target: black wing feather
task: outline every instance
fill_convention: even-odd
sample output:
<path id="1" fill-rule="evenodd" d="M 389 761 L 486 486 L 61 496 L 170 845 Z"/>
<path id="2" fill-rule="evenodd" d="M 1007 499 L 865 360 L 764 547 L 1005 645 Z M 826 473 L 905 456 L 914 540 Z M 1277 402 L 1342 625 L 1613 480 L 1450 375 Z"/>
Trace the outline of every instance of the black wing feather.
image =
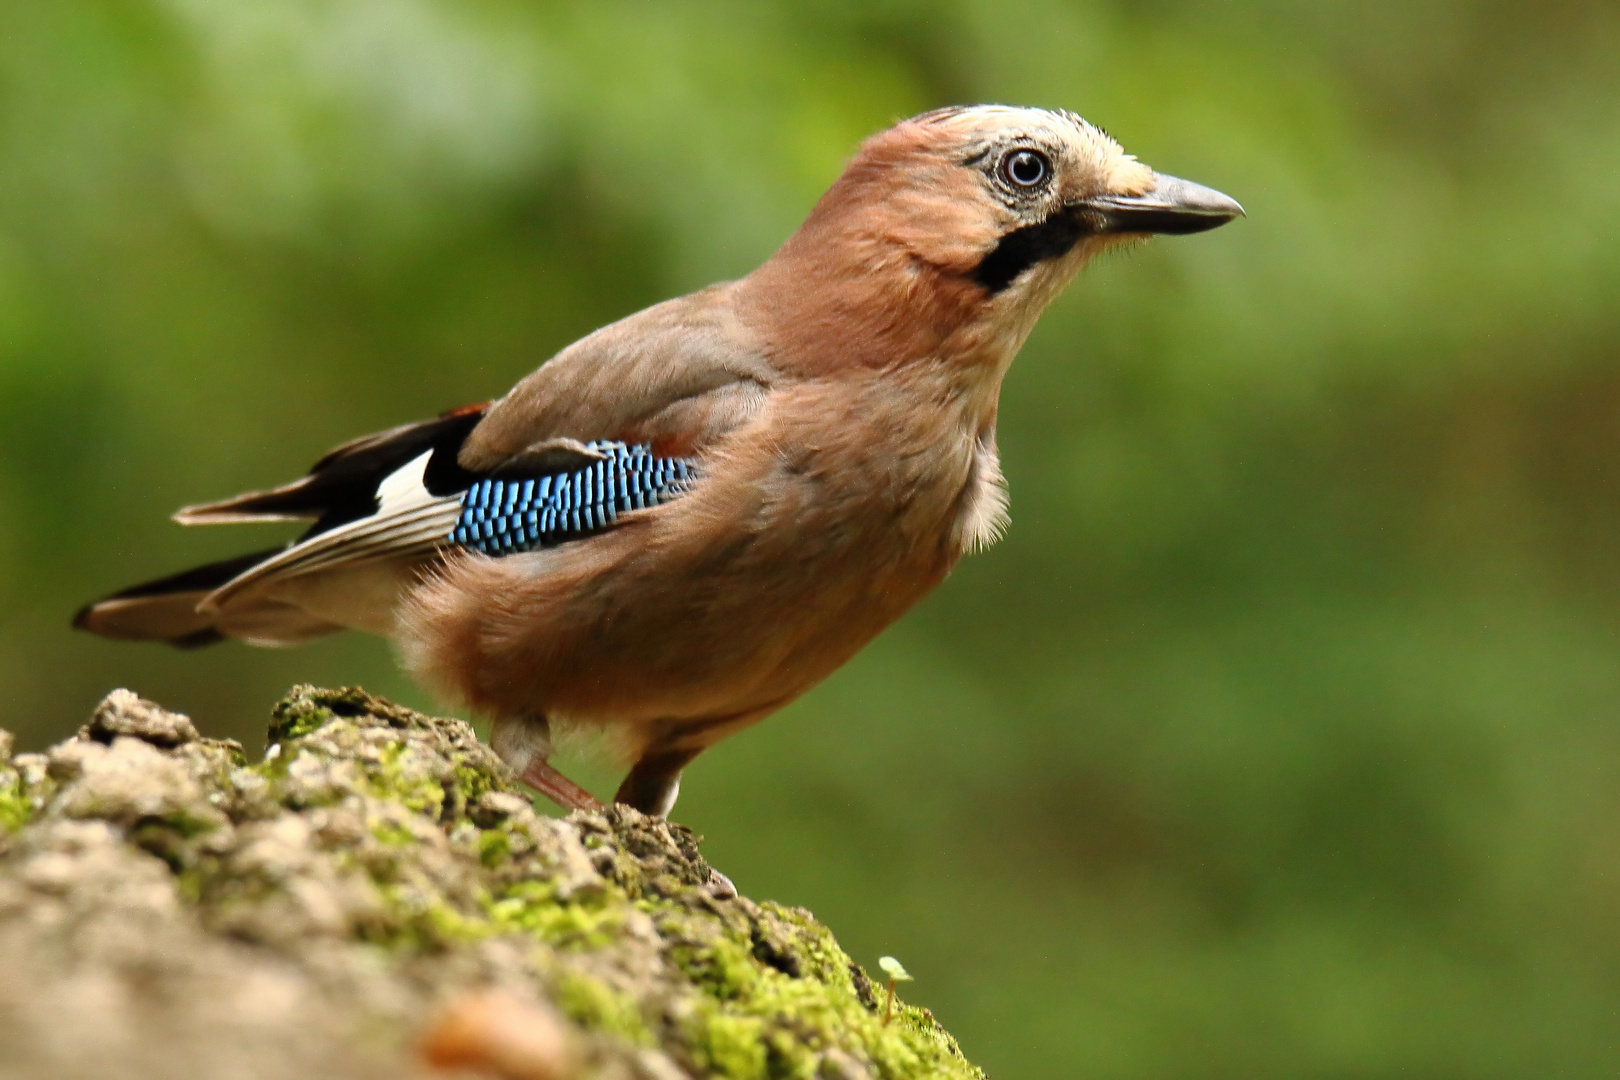
<path id="1" fill-rule="evenodd" d="M 456 462 L 460 447 L 488 408 L 487 404 L 457 409 L 427 421 L 404 425 L 344 444 L 319 459 L 304 478 L 278 488 L 241 495 L 220 502 L 184 508 L 174 516 L 184 524 L 232 523 L 247 520 L 316 519 L 302 540 L 375 513 L 379 506 L 377 491 L 380 481 L 424 452 L 433 451 L 423 479 L 431 495 L 451 495 L 467 488 L 475 478 Z"/>

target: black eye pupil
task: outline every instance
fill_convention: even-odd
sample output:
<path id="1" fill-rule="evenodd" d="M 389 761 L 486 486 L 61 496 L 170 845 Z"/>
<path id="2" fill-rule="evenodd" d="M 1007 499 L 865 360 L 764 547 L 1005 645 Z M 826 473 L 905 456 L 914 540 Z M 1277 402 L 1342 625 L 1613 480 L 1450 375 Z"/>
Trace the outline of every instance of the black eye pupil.
<path id="1" fill-rule="evenodd" d="M 1046 176 L 1047 166 L 1043 157 L 1035 152 L 1025 150 L 1014 153 L 1007 160 L 1005 168 L 1007 176 L 1016 184 L 1027 187 L 1040 183 Z"/>

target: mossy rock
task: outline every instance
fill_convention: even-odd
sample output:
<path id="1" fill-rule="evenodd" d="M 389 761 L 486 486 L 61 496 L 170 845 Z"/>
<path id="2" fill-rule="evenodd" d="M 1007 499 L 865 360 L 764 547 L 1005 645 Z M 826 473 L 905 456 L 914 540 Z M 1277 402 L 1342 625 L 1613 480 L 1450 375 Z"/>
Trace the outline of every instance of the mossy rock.
<path id="1" fill-rule="evenodd" d="M 465 1016 L 497 997 L 523 1011 L 518 1041 L 552 1024 L 564 1049 L 538 1064 L 484 1029 L 478 1052 L 453 1054 L 464 1075 L 644 1078 L 709 1077 L 843 1080 L 981 1076 L 927 1011 L 898 1003 L 885 1025 L 883 995 L 807 910 L 738 897 L 705 863 L 689 830 L 621 807 L 557 819 L 535 813 L 526 791 L 462 721 L 424 716 L 354 689 L 297 688 L 274 708 L 266 759 L 251 765 L 237 743 L 200 738 L 188 720 L 118 690 L 78 735 L 41 755 L 10 755 L 10 740 L 0 732 L 0 956 L 0 1076 L 426 1076 L 447 1015 Z"/>

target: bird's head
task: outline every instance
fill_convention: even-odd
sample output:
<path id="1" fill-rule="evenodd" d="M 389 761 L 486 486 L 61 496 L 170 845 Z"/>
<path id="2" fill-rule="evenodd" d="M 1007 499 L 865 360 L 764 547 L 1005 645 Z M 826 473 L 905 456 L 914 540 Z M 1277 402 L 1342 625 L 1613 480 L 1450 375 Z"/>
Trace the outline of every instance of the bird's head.
<path id="1" fill-rule="evenodd" d="M 868 139 L 773 264 L 838 310 L 837 321 L 861 328 L 868 341 L 910 329 L 920 344 L 930 333 L 953 336 L 953 327 L 972 331 L 1001 364 L 1010 359 L 1045 306 L 1093 255 L 1121 241 L 1157 233 L 1178 234 L 1210 230 L 1244 213 L 1237 202 L 1213 189 L 1158 173 L 1130 155 L 1105 131 L 1066 111 L 988 105 L 941 109 L 904 121 Z M 899 351 L 891 341 L 881 350 L 892 360 Z"/>

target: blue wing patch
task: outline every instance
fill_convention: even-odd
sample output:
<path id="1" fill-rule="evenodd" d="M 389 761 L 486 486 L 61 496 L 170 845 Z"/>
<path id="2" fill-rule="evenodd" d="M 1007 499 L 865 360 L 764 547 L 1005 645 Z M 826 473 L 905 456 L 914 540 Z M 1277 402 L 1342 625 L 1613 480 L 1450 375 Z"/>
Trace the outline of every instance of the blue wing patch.
<path id="1" fill-rule="evenodd" d="M 655 457 L 648 446 L 598 441 L 586 445 L 608 457 L 579 472 L 527 478 L 480 479 L 462 494 L 460 516 L 449 536 L 450 541 L 495 557 L 552 546 L 605 529 L 622 513 L 663 503 L 683 493 L 696 474 L 693 459 Z"/>

